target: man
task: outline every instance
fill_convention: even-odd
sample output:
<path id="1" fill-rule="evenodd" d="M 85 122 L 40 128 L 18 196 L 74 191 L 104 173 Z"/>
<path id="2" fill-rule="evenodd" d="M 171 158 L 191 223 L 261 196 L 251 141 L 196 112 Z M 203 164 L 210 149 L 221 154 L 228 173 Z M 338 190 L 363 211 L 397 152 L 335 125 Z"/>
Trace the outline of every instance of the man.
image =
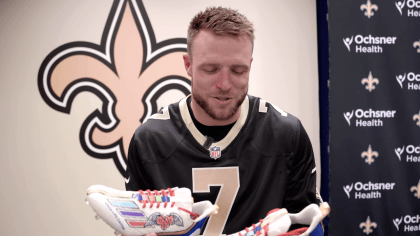
<path id="1" fill-rule="evenodd" d="M 176 186 L 191 188 L 195 201 L 210 200 L 220 206 L 219 214 L 212 216 L 201 234 L 231 234 L 239 231 L 265 217 L 268 212 L 275 208 L 285 208 L 292 213 L 297 213 L 310 204 L 316 202 L 315 191 L 316 176 L 314 158 L 309 138 L 299 120 L 262 99 L 247 95 L 250 69 L 251 69 L 254 34 L 253 25 L 242 14 L 230 9 L 212 7 L 196 15 L 191 22 L 188 31 L 188 49 L 183 58 L 187 74 L 191 76 L 192 94 L 179 102 L 171 105 L 151 117 L 136 130 L 129 147 L 126 189 L 134 191 L 141 189 L 163 189 Z"/>

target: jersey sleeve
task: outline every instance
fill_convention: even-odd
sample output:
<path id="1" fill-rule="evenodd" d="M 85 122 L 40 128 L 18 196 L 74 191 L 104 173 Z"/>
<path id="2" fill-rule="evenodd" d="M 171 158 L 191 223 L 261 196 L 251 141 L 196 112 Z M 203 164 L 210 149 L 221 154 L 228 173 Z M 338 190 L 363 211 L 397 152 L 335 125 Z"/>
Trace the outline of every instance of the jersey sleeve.
<path id="1" fill-rule="evenodd" d="M 150 184 L 151 183 L 143 164 L 140 158 L 141 153 L 138 147 L 138 141 L 136 137 L 136 134 L 134 134 L 130 142 L 128 153 L 127 167 L 126 172 L 125 181 L 126 191 L 137 191 L 141 189 L 143 190 L 148 189 L 153 189 Z"/>
<path id="2" fill-rule="evenodd" d="M 307 206 L 312 203 L 317 203 L 316 196 L 316 166 L 312 146 L 308 136 L 300 121 L 298 121 L 296 132 L 296 147 L 294 153 L 293 162 L 287 185 L 285 198 L 282 207 L 286 208 L 291 213 L 297 213 Z"/>

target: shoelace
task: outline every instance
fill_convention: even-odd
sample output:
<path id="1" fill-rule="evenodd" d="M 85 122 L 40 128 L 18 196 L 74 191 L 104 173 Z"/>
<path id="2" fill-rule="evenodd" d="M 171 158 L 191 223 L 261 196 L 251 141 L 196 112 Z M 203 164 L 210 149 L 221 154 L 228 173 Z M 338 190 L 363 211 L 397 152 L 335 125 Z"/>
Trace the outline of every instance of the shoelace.
<path id="1" fill-rule="evenodd" d="M 147 203 L 150 203 L 150 208 L 152 208 L 155 203 L 157 204 L 156 208 L 160 208 L 161 203 L 160 201 L 156 202 L 156 197 L 156 196 L 167 197 L 168 200 L 165 200 L 163 204 L 165 209 L 167 207 L 169 196 L 175 196 L 175 191 L 170 188 L 166 189 L 168 190 L 161 189 L 160 191 L 154 190 L 152 191 L 148 189 L 145 191 L 141 190 L 137 191 L 139 192 L 139 199 L 138 199 L 140 203 L 143 203 L 143 208 L 145 208 Z M 175 202 L 172 202 L 170 207 L 174 207 Z"/>
<path id="2" fill-rule="evenodd" d="M 150 199 L 148 200 L 139 200 L 139 202 L 143 203 L 143 208 L 145 208 L 147 203 L 150 203 L 150 208 L 152 208 L 155 203 L 156 203 L 156 208 L 160 208 L 161 202 L 157 202 L 155 201 L 156 196 L 160 196 L 164 197 L 175 196 L 175 191 L 170 188 L 166 189 L 168 190 L 161 189 L 160 191 L 154 190 L 152 191 L 148 189 L 146 191 L 140 190 L 138 191 L 139 193 L 142 197 L 146 195 L 147 195 L 146 199 Z M 178 209 L 182 210 L 190 214 L 190 217 L 194 220 L 199 217 L 199 215 L 188 210 L 180 207 Z M 163 204 L 163 207 L 166 208 L 168 203 L 166 200 Z M 174 207 L 175 203 L 176 202 L 172 202 L 170 207 Z"/>
<path id="3" fill-rule="evenodd" d="M 188 210 L 180 207 L 177 209 L 182 210 L 190 214 L 191 219 L 194 220 L 199 217 L 199 215 Z"/>

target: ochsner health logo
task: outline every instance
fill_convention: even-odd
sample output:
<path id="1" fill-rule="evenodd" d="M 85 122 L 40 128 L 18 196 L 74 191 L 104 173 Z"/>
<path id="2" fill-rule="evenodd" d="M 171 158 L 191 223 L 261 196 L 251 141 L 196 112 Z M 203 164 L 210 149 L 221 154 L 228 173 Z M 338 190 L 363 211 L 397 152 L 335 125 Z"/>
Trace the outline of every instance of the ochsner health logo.
<path id="1" fill-rule="evenodd" d="M 402 220 L 403 217 L 399 218 L 393 219 L 393 222 L 398 231 L 399 231 L 399 225 L 401 224 Z"/>
<path id="2" fill-rule="evenodd" d="M 351 125 L 351 118 L 353 117 L 354 111 L 353 109 L 351 113 L 349 112 L 343 113 L 344 117 L 348 123 L 350 127 Z"/>
<path id="3" fill-rule="evenodd" d="M 344 116 L 350 127 L 351 125 L 351 120 L 354 114 L 357 119 L 356 120 L 355 126 L 360 127 L 362 127 L 383 126 L 383 119 L 386 118 L 394 118 L 396 113 L 396 110 L 374 110 L 370 108 L 369 110 L 357 109 L 354 113 L 354 109 L 350 112 L 346 112 L 345 111 Z"/>
<path id="4" fill-rule="evenodd" d="M 397 81 L 401 87 L 402 90 L 403 88 L 403 83 L 406 78 L 406 74 L 402 75 L 397 75 L 396 78 Z"/>
<path id="5" fill-rule="evenodd" d="M 420 90 L 420 74 L 417 74 L 413 72 L 411 72 L 402 74 L 396 76 L 396 79 L 402 90 L 403 88 L 404 90 L 404 81 L 407 80 L 407 89 L 410 90 Z"/>
<path id="6" fill-rule="evenodd" d="M 398 147 L 399 148 L 394 149 L 396 154 L 400 161 L 401 161 L 401 155 L 403 154 L 404 150 L 405 147 L 403 146 L 402 148 Z"/>
<path id="7" fill-rule="evenodd" d="M 343 41 L 345 45 L 349 51 L 349 52 L 351 51 L 350 46 L 352 44 L 353 40 L 353 36 L 350 37 L 352 38 L 348 38 L 348 37 L 344 39 L 343 40 Z"/>
<path id="8" fill-rule="evenodd" d="M 356 35 L 354 38 L 354 36 L 343 38 L 344 45 L 346 46 L 349 52 L 351 52 L 351 46 L 353 42 L 353 38 L 356 45 L 355 46 L 355 52 L 358 53 L 383 53 L 383 48 L 379 45 L 388 44 L 396 44 L 397 37 L 391 36 L 377 36 L 375 37 L 371 35 L 366 36 L 360 35 Z"/>
<path id="9" fill-rule="evenodd" d="M 406 13 L 408 17 L 420 17 L 420 10 L 419 12 L 420 6 L 420 0 L 407 0 L 409 1 L 403 0 L 405 1 L 401 1 L 395 2 L 396 7 L 399 12 L 400 12 L 401 16 L 406 15 L 404 14 L 405 6 L 407 7 L 407 13 Z"/>
<path id="10" fill-rule="evenodd" d="M 352 191 L 353 187 L 353 183 L 350 185 L 343 186 L 343 188 L 349 199 L 350 199 L 350 192 Z"/>
<path id="11" fill-rule="evenodd" d="M 394 226 L 396 227 L 397 231 L 400 231 L 400 229 L 404 232 L 416 232 L 420 231 L 420 215 L 410 216 L 412 215 L 405 215 L 407 216 L 402 216 L 399 218 L 397 218 L 393 219 Z M 402 226 L 401 223 L 404 222 L 404 223 Z M 402 227 L 399 226 L 401 225 Z"/>
<path id="12" fill-rule="evenodd" d="M 403 15 L 403 9 L 405 5 L 405 0 L 403 2 L 399 1 L 395 3 L 396 6 L 401 15 Z"/>
<path id="13" fill-rule="evenodd" d="M 420 146 L 408 145 L 406 147 L 404 146 L 395 148 L 394 150 L 399 160 L 406 160 L 406 162 L 420 162 Z M 404 153 L 405 151 L 407 155 L 405 156 L 403 155 Z"/>
<path id="14" fill-rule="evenodd" d="M 391 191 L 394 189 L 395 183 L 372 183 L 370 180 L 368 183 L 356 182 L 354 185 L 354 198 L 357 199 L 377 199 L 381 198 L 384 191 Z M 344 191 L 348 197 L 350 199 L 351 199 L 351 195 L 353 188 L 353 182 L 349 185 L 343 186 Z"/>

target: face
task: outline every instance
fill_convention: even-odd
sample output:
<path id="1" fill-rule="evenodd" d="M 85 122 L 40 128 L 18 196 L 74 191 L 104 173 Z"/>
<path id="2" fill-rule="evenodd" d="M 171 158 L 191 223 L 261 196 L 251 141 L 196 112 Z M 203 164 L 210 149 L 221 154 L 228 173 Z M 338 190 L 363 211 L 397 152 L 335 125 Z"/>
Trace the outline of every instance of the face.
<path id="1" fill-rule="evenodd" d="M 193 42 L 191 56 L 184 55 L 184 63 L 188 74 L 192 79 L 192 102 L 194 114 L 198 120 L 197 115 L 206 116 L 216 121 L 236 120 L 240 113 L 239 108 L 245 98 L 248 88 L 249 76 L 252 59 L 252 45 L 250 39 L 246 36 L 218 36 L 209 31 L 201 30 L 195 37 Z M 195 102 L 199 108 L 194 110 Z"/>

